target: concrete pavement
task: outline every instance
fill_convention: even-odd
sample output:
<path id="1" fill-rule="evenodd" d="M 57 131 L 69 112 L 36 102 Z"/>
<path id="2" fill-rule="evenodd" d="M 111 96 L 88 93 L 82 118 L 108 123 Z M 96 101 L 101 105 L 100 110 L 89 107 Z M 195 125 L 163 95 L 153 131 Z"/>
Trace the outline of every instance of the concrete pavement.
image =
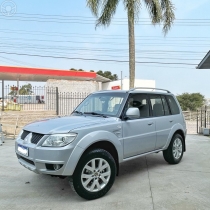
<path id="1" fill-rule="evenodd" d="M 186 140 L 187 144 L 187 151 L 184 155 L 180 164 L 176 165 L 170 165 L 165 162 L 163 158 L 162 153 L 154 154 L 143 157 L 121 164 L 119 177 L 117 177 L 113 186 L 106 196 L 96 200 L 90 201 L 86 201 L 75 194 L 70 187 L 67 179 L 62 180 L 58 178 L 54 178 L 46 175 L 38 175 L 26 169 L 19 164 L 14 151 L 14 140 L 7 140 L 0 148 L 0 209 L 5 210 L 59 210 L 63 209 L 82 210 L 123 209 L 154 210 L 198 210 L 196 209 L 205 210 L 210 209 L 210 138 L 196 135 L 188 135 Z"/>

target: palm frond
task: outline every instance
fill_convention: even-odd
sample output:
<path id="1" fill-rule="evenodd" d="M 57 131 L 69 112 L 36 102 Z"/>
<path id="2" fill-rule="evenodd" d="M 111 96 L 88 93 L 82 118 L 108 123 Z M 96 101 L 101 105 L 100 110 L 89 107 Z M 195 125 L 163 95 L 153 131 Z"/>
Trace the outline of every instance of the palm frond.
<path id="1" fill-rule="evenodd" d="M 112 18 L 116 11 L 119 1 L 120 0 L 103 0 L 101 7 L 101 12 L 100 16 L 97 21 L 96 27 L 101 25 L 108 26 L 110 25 Z"/>
<path id="2" fill-rule="evenodd" d="M 162 12 L 161 5 L 159 1 L 160 0 L 144 0 L 144 1 L 149 12 L 149 14 L 151 18 L 153 24 L 160 23 L 162 19 Z"/>
<path id="3" fill-rule="evenodd" d="M 139 13 L 141 6 L 141 0 L 124 0 L 124 6 L 127 11 L 129 20 L 132 21 L 138 21 L 139 17 Z"/>
<path id="4" fill-rule="evenodd" d="M 102 0 L 87 0 L 87 5 L 90 9 L 94 16 L 98 17 L 98 14 L 99 8 L 102 2 L 100 1 Z"/>
<path id="5" fill-rule="evenodd" d="M 164 25 L 163 26 L 163 31 L 166 36 L 167 33 L 170 29 L 172 25 L 174 20 L 175 20 L 175 16 L 174 12 L 175 8 L 173 4 L 170 0 L 161 0 L 161 7 L 163 12 L 162 16 L 162 20 Z"/>

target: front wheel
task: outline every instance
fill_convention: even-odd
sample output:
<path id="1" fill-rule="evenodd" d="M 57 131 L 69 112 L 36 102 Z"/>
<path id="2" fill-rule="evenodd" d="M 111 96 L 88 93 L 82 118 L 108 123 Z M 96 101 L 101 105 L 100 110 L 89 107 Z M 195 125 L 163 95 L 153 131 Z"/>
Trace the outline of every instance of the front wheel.
<path id="1" fill-rule="evenodd" d="M 115 180 L 116 172 L 116 166 L 114 158 L 112 157 L 110 153 L 105 150 L 101 149 L 94 149 L 84 154 L 80 160 L 77 166 L 73 176 L 73 186 L 78 195 L 88 200 L 96 199 L 101 197 L 103 196 L 109 191 L 113 184 Z"/>
<path id="2" fill-rule="evenodd" d="M 172 139 L 167 150 L 164 150 L 163 153 L 164 159 L 170 164 L 178 164 L 181 160 L 183 156 L 183 150 L 184 146 L 183 143 L 183 139 L 181 135 L 179 134 L 175 134 Z"/>

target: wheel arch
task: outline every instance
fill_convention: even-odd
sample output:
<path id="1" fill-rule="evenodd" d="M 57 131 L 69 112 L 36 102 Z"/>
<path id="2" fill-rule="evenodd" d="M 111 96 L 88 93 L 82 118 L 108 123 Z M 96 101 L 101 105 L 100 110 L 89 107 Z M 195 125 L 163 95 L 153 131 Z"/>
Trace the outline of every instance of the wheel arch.
<path id="1" fill-rule="evenodd" d="M 169 135 L 166 143 L 164 147 L 163 146 L 163 150 L 166 150 L 168 147 L 172 139 L 175 134 L 178 134 L 182 136 L 184 143 L 183 141 L 184 145 L 184 153 L 186 150 L 186 145 L 185 140 L 186 136 L 185 134 L 184 127 L 180 124 L 175 124 L 172 128 Z"/>
<path id="2" fill-rule="evenodd" d="M 114 159 L 116 164 L 117 170 L 117 176 L 119 173 L 119 159 L 117 150 L 115 146 L 109 141 L 105 140 L 101 140 L 97 142 L 95 142 L 92 144 L 87 148 L 86 148 L 80 158 L 87 152 L 94 149 L 98 148 L 103 149 L 110 153 Z"/>
<path id="3" fill-rule="evenodd" d="M 180 135 L 182 136 L 184 143 L 183 141 L 184 145 L 184 153 L 186 151 L 186 147 L 185 138 L 184 132 L 180 129 L 176 131 L 175 132 L 173 136 L 172 137 L 173 139 L 174 135 L 179 134 Z"/>
<path id="4" fill-rule="evenodd" d="M 100 148 L 105 150 L 109 152 L 113 157 L 115 161 L 117 169 L 117 174 L 118 176 L 119 168 L 119 163 L 122 162 L 123 158 L 123 148 L 121 143 L 120 142 L 115 135 L 107 132 L 95 132 L 86 136 L 78 142 L 71 154 L 65 166 L 65 168 L 62 175 L 68 176 L 72 176 L 74 172 L 79 161 L 84 154 L 85 153 L 90 150 L 96 148 Z M 101 136 L 105 136 L 108 138 L 102 138 L 100 139 Z"/>

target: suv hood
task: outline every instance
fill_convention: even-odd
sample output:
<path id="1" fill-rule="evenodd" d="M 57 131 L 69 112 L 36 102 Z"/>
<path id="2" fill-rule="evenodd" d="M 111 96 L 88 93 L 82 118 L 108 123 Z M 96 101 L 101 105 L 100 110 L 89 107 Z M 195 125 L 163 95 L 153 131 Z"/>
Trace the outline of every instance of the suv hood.
<path id="1" fill-rule="evenodd" d="M 25 130 L 32 132 L 44 134 L 64 133 L 67 133 L 75 129 L 87 126 L 91 126 L 92 125 L 106 123 L 110 121 L 112 121 L 116 118 L 91 117 L 93 116 L 70 116 L 66 117 L 61 117 L 49 119 L 45 119 L 31 123 L 25 126 L 24 129 Z"/>

